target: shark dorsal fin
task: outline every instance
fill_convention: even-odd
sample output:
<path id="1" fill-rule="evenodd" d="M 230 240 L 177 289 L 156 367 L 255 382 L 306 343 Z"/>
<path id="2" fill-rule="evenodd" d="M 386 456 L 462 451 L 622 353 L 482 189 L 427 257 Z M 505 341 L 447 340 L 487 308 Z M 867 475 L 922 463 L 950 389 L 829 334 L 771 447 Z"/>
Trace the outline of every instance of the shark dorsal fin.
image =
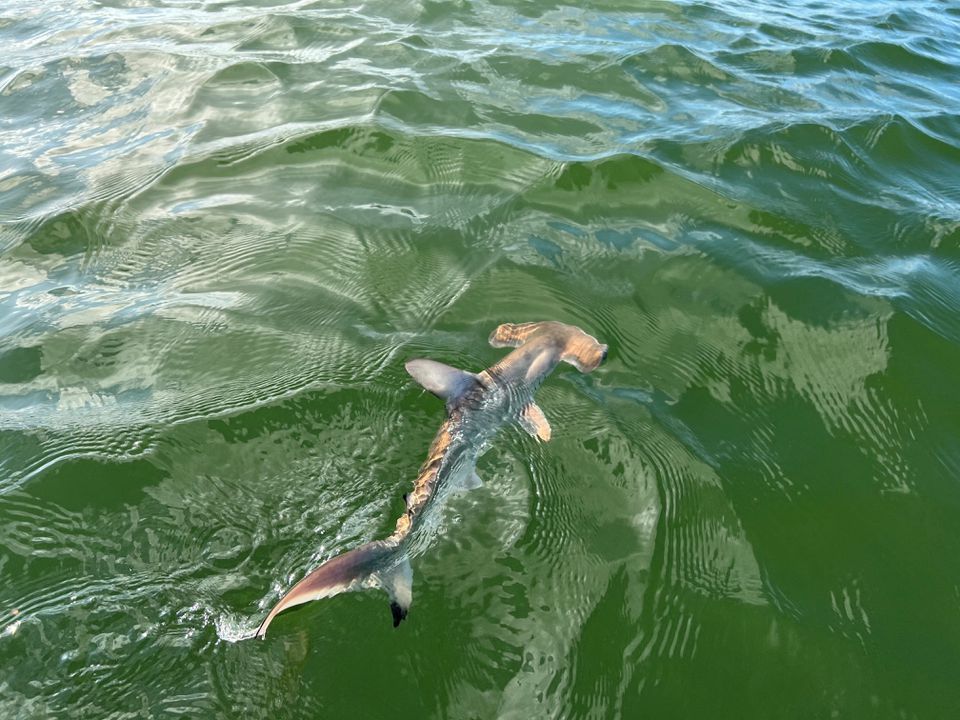
<path id="1" fill-rule="evenodd" d="M 408 373 L 423 387 L 440 398 L 450 402 L 460 397 L 476 385 L 479 381 L 474 374 L 451 367 L 442 363 L 426 359 L 416 359 L 406 362 L 405 367 Z"/>

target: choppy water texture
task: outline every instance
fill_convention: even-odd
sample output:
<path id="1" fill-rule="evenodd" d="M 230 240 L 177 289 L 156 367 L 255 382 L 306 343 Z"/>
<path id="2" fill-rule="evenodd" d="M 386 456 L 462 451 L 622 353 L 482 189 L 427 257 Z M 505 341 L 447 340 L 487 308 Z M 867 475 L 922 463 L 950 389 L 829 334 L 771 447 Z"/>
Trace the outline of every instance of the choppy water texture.
<path id="1" fill-rule="evenodd" d="M 0 601 L 0 717 L 475 718 L 958 718 L 960 697 L 960 5 L 947 1 L 607 2 L 164 2 L 12 1 L 0 8 Z M 590 377 L 560 368 L 538 395 L 555 435 L 545 446 L 510 428 L 479 464 L 485 487 L 453 499 L 438 543 L 415 563 L 415 602 L 408 621 L 394 631 L 383 594 L 347 594 L 280 617 L 265 642 L 245 640 L 283 591 L 320 560 L 389 531 L 443 412 L 404 375 L 403 361 L 420 355 L 478 370 L 502 355 L 485 344 L 496 323 L 539 319 L 574 322 L 611 345 L 609 361 Z"/>

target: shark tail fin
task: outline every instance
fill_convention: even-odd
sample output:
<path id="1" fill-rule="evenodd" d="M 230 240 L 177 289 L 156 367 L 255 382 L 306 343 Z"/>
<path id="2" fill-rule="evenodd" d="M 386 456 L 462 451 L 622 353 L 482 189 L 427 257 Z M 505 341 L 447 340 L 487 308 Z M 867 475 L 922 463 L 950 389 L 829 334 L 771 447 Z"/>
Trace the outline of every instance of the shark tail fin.
<path id="1" fill-rule="evenodd" d="M 372 587 L 379 587 L 387 591 L 391 599 L 391 607 L 395 628 L 406 615 L 412 600 L 412 572 L 407 558 L 397 559 L 398 547 L 388 542 L 376 541 L 361 546 L 328 560 L 291 588 L 271 610 L 260 626 L 256 634 L 260 638 L 264 637 L 269 626 L 275 617 L 285 610 L 314 600 L 331 597 L 344 592 Z"/>

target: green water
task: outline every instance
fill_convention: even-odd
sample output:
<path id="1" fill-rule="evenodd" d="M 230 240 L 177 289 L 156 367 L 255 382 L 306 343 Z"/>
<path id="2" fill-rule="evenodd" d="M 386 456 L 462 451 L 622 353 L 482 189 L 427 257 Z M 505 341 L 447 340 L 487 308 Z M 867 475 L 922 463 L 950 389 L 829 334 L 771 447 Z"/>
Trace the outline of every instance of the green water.
<path id="1" fill-rule="evenodd" d="M 0 7 L 0 564 L 0 718 L 797 718 L 960 718 L 960 5 L 938 0 L 553 3 L 549 0 L 262 2 L 9 0 Z M 611 346 L 608 361 L 591 376 L 560 367 L 537 394 L 554 434 L 545 445 L 509 427 L 478 465 L 485 486 L 450 501 L 437 542 L 414 562 L 414 606 L 396 631 L 383 593 L 348 593 L 279 617 L 265 642 L 247 639 L 279 596 L 319 561 L 390 532 L 444 410 L 404 374 L 403 361 L 424 356 L 476 371 L 503 356 L 485 342 L 496 324 L 544 319 L 575 323 Z"/>

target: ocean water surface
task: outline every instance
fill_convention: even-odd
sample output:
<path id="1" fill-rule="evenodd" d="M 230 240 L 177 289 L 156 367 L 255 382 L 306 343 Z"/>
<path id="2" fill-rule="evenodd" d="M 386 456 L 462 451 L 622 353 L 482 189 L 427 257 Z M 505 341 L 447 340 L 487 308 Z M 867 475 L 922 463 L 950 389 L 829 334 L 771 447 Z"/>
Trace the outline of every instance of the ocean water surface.
<path id="1" fill-rule="evenodd" d="M 9 0 L 0 7 L 0 562 L 0 718 L 797 718 L 957 718 L 960 710 L 960 4 L 944 0 L 805 0 L 391 1 Z M 537 394 L 554 434 L 544 445 L 508 427 L 478 465 L 485 486 L 450 501 L 437 543 L 414 562 L 414 606 L 396 631 L 383 593 L 346 594 L 279 617 L 264 642 L 247 639 L 279 596 L 318 562 L 390 531 L 444 410 L 405 375 L 403 361 L 424 356 L 475 371 L 503 356 L 485 342 L 496 324 L 543 319 L 575 323 L 611 346 L 608 361 L 588 377 L 562 366 Z"/>

